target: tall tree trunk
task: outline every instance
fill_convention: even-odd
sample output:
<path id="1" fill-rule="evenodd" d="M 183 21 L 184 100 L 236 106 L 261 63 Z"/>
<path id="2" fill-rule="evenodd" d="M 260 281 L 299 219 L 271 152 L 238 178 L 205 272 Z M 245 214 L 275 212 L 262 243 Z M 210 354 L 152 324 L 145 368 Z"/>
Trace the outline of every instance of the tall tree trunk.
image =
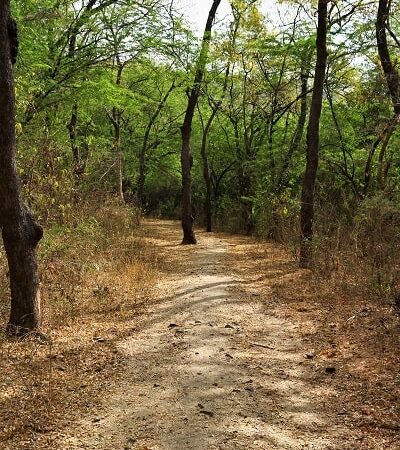
<path id="1" fill-rule="evenodd" d="M 391 2 L 390 0 L 379 0 L 376 24 L 376 36 L 378 52 L 381 64 L 386 78 L 388 89 L 390 94 L 395 115 L 396 122 L 400 123 L 400 76 L 396 67 L 393 63 L 388 48 L 388 44 L 386 31 L 388 27 L 388 22 L 390 10 Z"/>
<path id="2" fill-rule="evenodd" d="M 23 203 L 20 190 L 20 183 L 16 165 L 15 109 L 14 86 L 12 64 L 15 60 L 17 55 L 17 32 L 16 25 L 10 15 L 10 0 L 5 0 L 0 3 L 0 225 L 9 268 L 11 295 L 11 313 L 7 329 L 10 334 L 24 334 L 40 328 L 41 322 L 39 284 L 36 256 L 36 247 L 43 234 L 43 230 L 35 221 L 31 213 Z"/>
<path id="3" fill-rule="evenodd" d="M 386 150 L 391 137 L 396 127 L 400 122 L 400 75 L 396 66 L 392 61 L 388 47 L 387 35 L 387 31 L 389 24 L 389 17 L 391 4 L 391 0 L 379 0 L 376 23 L 376 38 L 379 57 L 385 76 L 393 107 L 394 113 L 393 121 L 389 125 L 387 132 L 384 138 L 379 156 L 378 163 L 377 184 L 380 189 L 384 189 L 384 180 L 383 167 Z M 389 171 L 390 164 L 386 166 Z"/>
<path id="4" fill-rule="evenodd" d="M 306 268 L 311 266 L 312 262 L 312 246 L 313 234 L 315 185 L 318 168 L 319 152 L 319 135 L 320 119 L 322 107 L 323 91 L 327 60 L 327 7 L 329 0 L 318 0 L 318 21 L 316 45 L 317 53 L 314 81 L 311 106 L 307 132 L 307 160 L 303 183 L 301 201 L 300 224 L 301 229 L 300 248 L 300 267 Z"/>
<path id="5" fill-rule="evenodd" d="M 196 240 L 193 228 L 193 215 L 191 179 L 191 175 L 192 157 L 190 149 L 191 133 L 192 124 L 194 113 L 200 92 L 200 88 L 202 81 L 206 64 L 211 36 L 211 32 L 216 13 L 221 0 L 214 0 L 210 9 L 203 37 L 200 54 L 197 63 L 193 86 L 189 94 L 188 103 L 181 131 L 182 139 L 181 155 L 182 177 L 182 219 L 183 237 L 182 244 L 196 244 Z"/>
<path id="6" fill-rule="evenodd" d="M 369 153 L 364 172 L 364 183 L 363 194 L 364 198 L 368 194 L 371 182 L 373 160 L 378 146 L 382 145 L 379 157 L 378 164 L 377 183 L 380 188 L 383 182 L 382 167 L 387 146 L 396 126 L 400 121 L 400 75 L 392 61 L 388 47 L 387 33 L 388 21 L 390 10 L 390 0 L 379 0 L 375 26 L 377 47 L 381 64 L 386 80 L 394 111 L 394 117 L 389 123 L 373 144 Z"/>

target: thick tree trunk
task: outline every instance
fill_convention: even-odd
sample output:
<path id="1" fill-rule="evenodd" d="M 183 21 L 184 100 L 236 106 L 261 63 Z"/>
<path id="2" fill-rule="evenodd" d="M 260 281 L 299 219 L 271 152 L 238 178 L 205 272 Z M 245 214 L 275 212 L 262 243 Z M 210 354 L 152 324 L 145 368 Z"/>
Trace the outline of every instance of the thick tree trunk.
<path id="1" fill-rule="evenodd" d="M 379 0 L 376 23 L 376 38 L 379 57 L 385 76 L 392 103 L 394 112 L 394 119 L 389 125 L 387 132 L 383 140 L 381 150 L 379 154 L 377 177 L 377 183 L 379 188 L 383 190 L 385 177 L 383 168 L 386 150 L 391 137 L 396 127 L 400 122 L 400 75 L 396 65 L 392 61 L 388 47 L 387 32 L 391 4 L 390 0 Z M 385 168 L 386 176 L 390 166 L 389 161 Z"/>
<path id="2" fill-rule="evenodd" d="M 378 188 L 383 182 L 383 166 L 386 149 L 390 139 L 396 126 L 400 121 L 400 77 L 395 65 L 393 64 L 388 47 L 387 32 L 388 21 L 390 10 L 390 0 L 379 0 L 376 22 L 375 26 L 377 47 L 381 64 L 386 80 L 394 111 L 394 118 L 386 127 L 373 144 L 370 150 L 364 172 L 364 179 L 363 196 L 366 197 L 369 192 L 371 183 L 373 161 L 377 149 L 381 144 L 381 150 L 379 155 L 377 179 Z"/>
<path id="3" fill-rule="evenodd" d="M 319 150 L 319 133 L 320 119 L 322 107 L 323 91 L 327 60 L 327 7 L 329 0 L 318 0 L 318 21 L 316 45 L 317 53 L 314 81 L 311 106 L 307 132 L 307 160 L 303 183 L 301 201 L 300 223 L 301 227 L 300 252 L 300 267 L 306 268 L 311 266 L 312 262 L 312 247 L 313 233 L 315 185 L 318 168 Z"/>
<path id="4" fill-rule="evenodd" d="M 40 328 L 41 322 L 39 286 L 36 257 L 36 247 L 43 234 L 42 228 L 35 221 L 32 215 L 23 203 L 21 198 L 19 178 L 16 166 L 15 111 L 14 86 L 12 64 L 16 57 L 15 35 L 10 37 L 15 31 L 15 25 L 10 16 L 10 0 L 4 0 L 0 5 L 0 225 L 9 268 L 11 295 L 11 313 L 7 329 L 10 334 L 24 334 Z"/>
<path id="5" fill-rule="evenodd" d="M 196 240 L 193 228 L 193 213 L 191 185 L 191 174 L 192 158 L 190 148 L 192 120 L 200 92 L 200 88 L 207 60 L 209 45 L 211 38 L 211 32 L 216 13 L 221 0 L 214 0 L 210 9 L 203 37 L 202 46 L 197 64 L 193 87 L 190 91 L 188 102 L 183 124 L 181 128 L 182 141 L 181 154 L 182 178 L 182 219 L 183 237 L 182 244 L 196 244 Z"/>
<path id="6" fill-rule="evenodd" d="M 397 123 L 400 123 L 400 76 L 395 64 L 392 61 L 388 48 L 388 44 L 386 30 L 388 26 L 388 22 L 391 4 L 390 0 L 379 0 L 376 24 L 376 36 L 378 52 L 382 67 L 386 78 L 388 89 L 390 94 Z"/>

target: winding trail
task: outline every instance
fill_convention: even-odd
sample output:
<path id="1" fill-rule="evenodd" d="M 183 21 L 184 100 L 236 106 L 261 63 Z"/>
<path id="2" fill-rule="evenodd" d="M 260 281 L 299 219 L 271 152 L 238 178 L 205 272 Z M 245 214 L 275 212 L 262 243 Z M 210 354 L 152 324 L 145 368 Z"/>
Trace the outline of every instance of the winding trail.
<path id="1" fill-rule="evenodd" d="M 54 448 L 110 450 L 148 449 L 159 450 L 268 449 L 321 449 L 346 448 L 337 444 L 347 432 L 336 423 L 335 415 L 326 406 L 330 388 L 324 380 L 315 376 L 315 369 L 305 356 L 307 350 L 299 332 L 299 325 L 273 310 L 273 299 L 254 290 L 251 280 L 243 278 L 234 266 L 239 263 L 232 251 L 242 238 L 200 233 L 198 246 L 185 247 L 179 246 L 180 228 L 176 222 L 147 221 L 148 238 L 169 263 L 166 275 L 157 288 L 157 297 L 140 320 L 135 333 L 118 344 L 119 348 L 128 358 L 122 383 L 111 384 L 105 393 L 101 409 L 88 414 L 72 429 L 57 438 Z M 280 267 L 271 265 L 271 279 Z"/>

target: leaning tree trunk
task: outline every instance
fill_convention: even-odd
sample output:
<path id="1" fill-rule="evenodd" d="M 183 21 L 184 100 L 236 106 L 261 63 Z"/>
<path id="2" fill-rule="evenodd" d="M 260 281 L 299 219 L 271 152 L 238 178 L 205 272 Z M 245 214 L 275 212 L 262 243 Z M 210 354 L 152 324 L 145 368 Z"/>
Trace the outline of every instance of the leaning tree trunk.
<path id="1" fill-rule="evenodd" d="M 400 75 L 395 65 L 392 61 L 388 48 L 388 44 L 386 30 L 388 27 L 388 22 L 391 4 L 390 0 L 379 0 L 376 24 L 376 36 L 378 52 L 381 63 L 386 79 L 388 88 L 391 98 L 395 115 L 398 123 L 400 121 Z"/>
<path id="2" fill-rule="evenodd" d="M 183 124 L 181 128 L 182 141 L 181 154 L 182 178 L 182 219 L 183 237 L 182 244 L 196 244 L 196 240 L 193 228 L 193 213 L 191 185 L 191 174 L 192 158 L 190 148 L 191 134 L 191 130 L 194 113 L 200 93 L 200 88 L 203 77 L 207 59 L 209 46 L 211 38 L 211 32 L 216 13 L 221 0 L 214 0 L 210 9 L 203 37 L 201 49 L 197 64 L 193 87 L 190 91 L 188 102 Z"/>
<path id="3" fill-rule="evenodd" d="M 307 160 L 302 189 L 300 220 L 301 229 L 300 252 L 300 267 L 306 268 L 311 266 L 312 262 L 312 244 L 313 236 L 314 206 L 315 186 L 318 167 L 319 151 L 319 133 L 320 119 L 322 107 L 323 91 L 327 60 L 327 7 L 329 0 L 318 0 L 318 22 L 316 43 L 317 55 L 311 106 L 307 131 Z"/>
<path id="4" fill-rule="evenodd" d="M 15 108 L 13 70 L 12 65 L 15 61 L 17 53 L 17 30 L 15 21 L 10 17 L 10 0 L 5 0 L 0 3 L 0 225 L 9 268 L 11 295 L 11 313 L 7 329 L 10 334 L 24 334 L 39 329 L 41 322 L 39 284 L 35 249 L 43 234 L 42 228 L 36 223 L 27 207 L 22 203 L 19 178 L 16 166 Z"/>
<path id="5" fill-rule="evenodd" d="M 400 122 L 400 75 L 396 65 L 392 61 L 388 47 L 387 32 L 389 24 L 389 17 L 391 4 L 390 0 L 379 0 L 376 23 L 376 38 L 379 57 L 385 76 L 392 103 L 394 112 L 394 119 L 389 125 L 384 139 L 382 145 L 378 161 L 378 168 L 377 179 L 378 185 L 382 190 L 384 186 L 384 178 L 383 169 L 385 154 L 390 139 L 396 127 Z M 388 171 L 389 165 L 386 166 Z"/>

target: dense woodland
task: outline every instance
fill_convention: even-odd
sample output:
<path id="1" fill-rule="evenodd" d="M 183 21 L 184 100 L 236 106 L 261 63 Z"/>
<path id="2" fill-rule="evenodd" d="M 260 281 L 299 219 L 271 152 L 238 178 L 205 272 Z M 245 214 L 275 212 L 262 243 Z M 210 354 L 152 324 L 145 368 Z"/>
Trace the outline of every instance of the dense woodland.
<path id="1" fill-rule="evenodd" d="M 231 14 L 225 17 L 217 14 L 220 1 L 213 1 L 203 36 L 191 29 L 179 4 L 171 0 L 13 0 L 9 11 L 7 0 L 0 5 L 0 100 L 1 226 L 10 269 L 12 308 L 9 331 L 28 330 L 39 326 L 35 248 L 44 228 L 46 236 L 75 232 L 81 225 L 78 212 L 90 204 L 100 206 L 110 198 L 127 205 L 136 221 L 143 215 L 183 219 L 184 243 L 196 243 L 193 226 L 249 234 L 279 241 L 292 250 L 302 266 L 325 272 L 340 271 L 383 300 L 397 302 L 399 278 L 398 259 L 400 240 L 400 130 L 400 79 L 399 74 L 400 36 L 400 2 L 393 0 L 320 0 L 316 2 L 281 1 L 265 14 L 265 2 L 257 0 L 231 0 Z M 16 148 L 18 173 L 13 173 L 13 153 Z M 17 188 L 17 177 L 21 183 L 24 206 Z M 14 122 L 13 81 L 15 85 L 16 113 Z"/>

